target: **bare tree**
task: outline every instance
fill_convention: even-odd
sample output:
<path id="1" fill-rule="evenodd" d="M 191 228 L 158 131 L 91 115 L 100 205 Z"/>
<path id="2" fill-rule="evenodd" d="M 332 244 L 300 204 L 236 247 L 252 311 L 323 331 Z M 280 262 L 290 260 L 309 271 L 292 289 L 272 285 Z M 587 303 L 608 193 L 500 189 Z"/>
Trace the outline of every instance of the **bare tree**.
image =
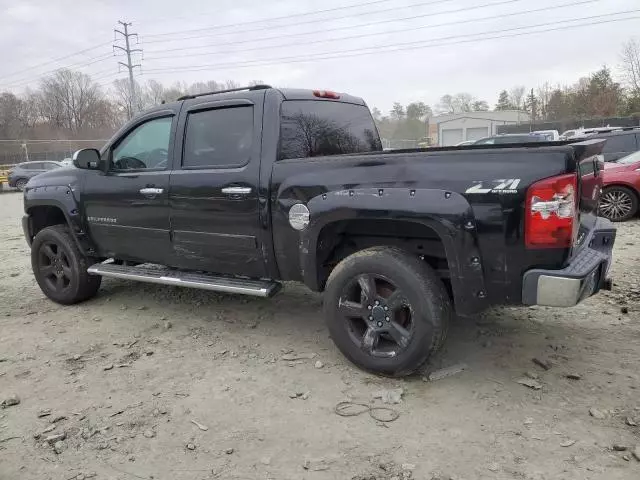
<path id="1" fill-rule="evenodd" d="M 137 82 L 134 82 L 135 93 L 131 91 L 131 87 L 128 79 L 117 79 L 112 84 L 112 90 L 116 105 L 121 113 L 129 119 L 133 117 L 138 112 L 144 109 L 144 95 L 142 95 L 142 90 Z"/>
<path id="2" fill-rule="evenodd" d="M 548 118 L 548 106 L 552 96 L 554 89 L 548 81 L 543 84 L 536 89 L 538 116 L 543 120 Z"/>
<path id="3" fill-rule="evenodd" d="M 146 107 L 157 105 L 161 104 L 165 100 L 164 96 L 165 90 L 163 85 L 159 82 L 155 80 L 148 80 L 144 86 L 143 91 L 143 101 Z"/>
<path id="4" fill-rule="evenodd" d="M 58 125 L 64 127 L 73 132 L 77 132 L 84 126 L 95 109 L 98 102 L 102 101 L 102 93 L 96 83 L 86 74 L 63 69 L 58 71 L 52 76 L 41 81 L 40 95 L 41 105 L 41 114 Z"/>
<path id="5" fill-rule="evenodd" d="M 475 98 L 470 94 L 465 92 L 461 92 L 456 94 L 453 98 L 454 108 L 455 113 L 469 112 L 473 110 L 473 103 L 475 102 Z"/>
<path id="6" fill-rule="evenodd" d="M 23 101 L 17 97 L 12 93 L 5 92 L 0 95 L 0 138 L 15 138 L 20 133 L 21 127 L 20 119 Z"/>
<path id="7" fill-rule="evenodd" d="M 524 106 L 524 97 L 526 88 L 523 86 L 517 86 L 512 88 L 509 92 L 510 103 L 517 109 L 522 109 Z"/>
<path id="8" fill-rule="evenodd" d="M 633 38 L 624 44 L 621 56 L 622 63 L 621 66 L 625 82 L 632 91 L 634 95 L 640 95 L 640 40 Z"/>

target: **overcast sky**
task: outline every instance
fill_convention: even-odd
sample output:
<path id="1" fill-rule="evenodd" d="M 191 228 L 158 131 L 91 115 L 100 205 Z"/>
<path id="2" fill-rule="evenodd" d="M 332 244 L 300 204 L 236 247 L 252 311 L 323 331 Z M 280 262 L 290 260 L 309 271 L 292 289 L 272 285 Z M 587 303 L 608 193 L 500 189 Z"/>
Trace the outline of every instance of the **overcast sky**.
<path id="1" fill-rule="evenodd" d="M 69 66 L 90 74 L 106 88 L 113 79 L 126 77 L 124 70 L 118 75 L 118 58 L 110 56 L 117 20 L 133 22 L 132 30 L 138 34 L 145 58 L 135 57 L 143 67 L 135 72 L 139 82 L 153 78 L 168 84 L 178 81 L 235 80 L 243 84 L 256 79 L 275 86 L 330 89 L 362 96 L 370 104 L 386 112 L 395 101 L 405 104 L 418 99 L 434 106 L 443 94 L 466 91 L 494 106 L 499 90 L 521 84 L 529 88 L 545 82 L 570 83 L 607 63 L 616 72 L 622 43 L 635 35 L 640 36 L 640 0 L 325 0 L 316 3 L 309 0 L 46 0 L 0 0 L 0 42 L 3 46 L 0 67 L 0 90 L 20 91 L 35 86 L 42 75 L 58 67 Z M 623 18 L 629 20 L 572 28 L 566 26 Z M 526 35 L 521 33 L 548 29 L 558 30 Z M 633 10 L 637 12 L 595 17 Z"/>

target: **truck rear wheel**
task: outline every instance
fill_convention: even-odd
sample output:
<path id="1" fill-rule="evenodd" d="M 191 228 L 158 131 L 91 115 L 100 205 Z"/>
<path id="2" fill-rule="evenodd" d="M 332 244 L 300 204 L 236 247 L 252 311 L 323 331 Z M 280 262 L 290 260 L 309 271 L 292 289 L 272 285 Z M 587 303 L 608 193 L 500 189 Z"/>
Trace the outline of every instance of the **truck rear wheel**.
<path id="1" fill-rule="evenodd" d="M 404 376 L 416 371 L 443 342 L 451 315 L 451 303 L 443 284 L 432 269 L 417 257 L 395 247 L 373 247 L 356 253 L 346 258 L 335 267 L 328 279 L 324 299 L 324 314 L 332 338 L 343 354 L 356 365 L 368 371 L 389 376 Z"/>
<path id="2" fill-rule="evenodd" d="M 67 305 L 81 302 L 95 296 L 100 286 L 102 277 L 88 274 L 87 269 L 90 263 L 80 250 L 66 225 L 55 225 L 43 229 L 36 235 L 32 244 L 32 251 L 31 255 L 32 267 L 36 280 L 44 294 L 52 300 L 58 303 Z"/>

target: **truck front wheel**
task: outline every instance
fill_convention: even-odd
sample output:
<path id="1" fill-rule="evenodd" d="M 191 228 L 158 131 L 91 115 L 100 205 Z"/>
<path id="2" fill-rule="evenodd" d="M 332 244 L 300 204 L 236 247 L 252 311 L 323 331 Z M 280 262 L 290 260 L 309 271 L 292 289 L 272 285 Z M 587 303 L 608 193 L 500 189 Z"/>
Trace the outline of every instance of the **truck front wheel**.
<path id="1" fill-rule="evenodd" d="M 328 278 L 324 299 L 324 314 L 332 338 L 343 354 L 356 365 L 374 373 L 391 376 L 404 376 L 416 371 L 443 342 L 451 315 L 451 302 L 442 282 L 428 265 L 417 257 L 395 247 L 373 247 L 353 254 L 341 261 L 334 269 Z"/>
<path id="2" fill-rule="evenodd" d="M 44 294 L 52 300 L 58 303 L 67 305 L 81 302 L 95 296 L 100 286 L 102 277 L 88 274 L 89 261 L 80 250 L 66 225 L 55 225 L 42 229 L 33 239 L 31 257 L 32 267 L 36 280 Z"/>

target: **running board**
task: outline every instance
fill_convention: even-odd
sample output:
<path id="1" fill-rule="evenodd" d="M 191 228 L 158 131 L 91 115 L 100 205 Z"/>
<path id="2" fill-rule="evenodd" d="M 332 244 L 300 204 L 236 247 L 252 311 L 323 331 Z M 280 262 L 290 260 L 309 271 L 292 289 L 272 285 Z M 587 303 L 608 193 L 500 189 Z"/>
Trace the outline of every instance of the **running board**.
<path id="1" fill-rule="evenodd" d="M 154 268 L 150 267 L 117 265 L 110 263 L 97 263 L 88 268 L 88 273 L 102 276 L 143 282 L 208 290 L 219 292 L 249 295 L 261 297 L 270 297 L 276 294 L 281 287 L 280 283 L 274 281 L 231 278 L 206 274 L 162 268 Z"/>

